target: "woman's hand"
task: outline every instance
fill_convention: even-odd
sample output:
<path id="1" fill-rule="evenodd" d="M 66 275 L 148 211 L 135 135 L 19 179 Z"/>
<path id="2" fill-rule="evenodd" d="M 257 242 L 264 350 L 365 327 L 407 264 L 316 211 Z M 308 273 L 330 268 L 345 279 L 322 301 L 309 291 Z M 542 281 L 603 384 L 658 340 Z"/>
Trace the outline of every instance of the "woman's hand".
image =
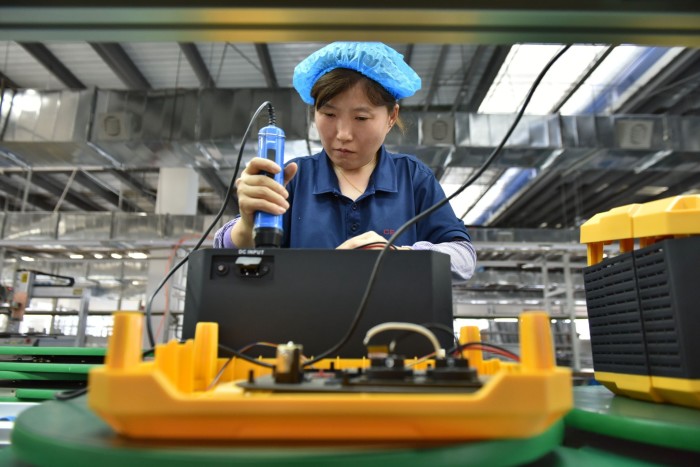
<path id="1" fill-rule="evenodd" d="M 387 241 L 385 238 L 373 231 L 369 231 L 360 235 L 350 238 L 337 247 L 337 249 L 356 249 L 360 248 L 369 249 L 383 249 Z"/>
<path id="2" fill-rule="evenodd" d="M 256 157 L 249 162 L 241 175 L 236 181 L 238 201 L 241 218 L 236 224 L 231 232 L 232 242 L 239 247 L 248 247 L 253 246 L 253 228 L 255 211 L 261 211 L 276 215 L 285 213 L 289 207 L 287 190 L 272 178 L 262 174 L 262 172 L 277 174 L 281 169 L 276 163 L 267 159 Z M 291 163 L 284 168 L 284 186 L 295 176 L 298 167 L 296 163 Z"/>

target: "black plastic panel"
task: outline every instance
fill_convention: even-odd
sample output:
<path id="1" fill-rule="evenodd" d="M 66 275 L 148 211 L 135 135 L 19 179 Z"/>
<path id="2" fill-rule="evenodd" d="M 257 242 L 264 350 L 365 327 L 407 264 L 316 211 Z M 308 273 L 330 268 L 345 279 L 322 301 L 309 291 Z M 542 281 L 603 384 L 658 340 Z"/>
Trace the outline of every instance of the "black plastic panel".
<path id="1" fill-rule="evenodd" d="M 644 248 L 608 259 L 584 269 L 584 276 L 595 371 L 695 379 L 700 377 L 700 339 L 696 336 L 700 325 L 700 282 L 698 278 L 700 270 L 700 236 L 665 240 Z"/>

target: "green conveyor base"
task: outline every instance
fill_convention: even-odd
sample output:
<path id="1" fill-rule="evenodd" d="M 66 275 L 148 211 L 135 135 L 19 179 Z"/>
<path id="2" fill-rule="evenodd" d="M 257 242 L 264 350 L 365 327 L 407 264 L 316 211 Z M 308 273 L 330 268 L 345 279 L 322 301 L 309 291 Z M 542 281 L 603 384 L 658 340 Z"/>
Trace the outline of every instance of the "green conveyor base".
<path id="1" fill-rule="evenodd" d="M 574 409 L 565 417 L 566 431 L 565 445 L 602 449 L 610 452 L 663 464 L 679 462 L 683 464 L 700 465 L 700 410 L 673 405 L 642 401 L 614 394 L 603 386 L 574 387 Z"/>
<path id="2" fill-rule="evenodd" d="M 561 444 L 563 434 L 563 421 L 559 422 L 538 437 L 528 439 L 488 441 L 419 448 L 413 447 L 390 447 L 379 445 L 330 445 L 314 446 L 298 445 L 272 446 L 259 443 L 255 445 L 236 445 L 212 442 L 189 444 L 180 441 L 171 443 L 130 440 L 116 435 L 110 427 L 88 409 L 85 396 L 69 401 L 48 401 L 22 412 L 16 421 L 12 436 L 11 452 L 5 453 L 9 461 L 23 461 L 35 465 L 65 466 L 70 467 L 77 465 L 124 466 L 170 467 L 200 465 L 215 466 L 233 465 L 266 466 L 284 465 L 305 466 L 363 467 L 418 466 L 487 465 L 491 466 L 520 465 L 540 459 Z"/>

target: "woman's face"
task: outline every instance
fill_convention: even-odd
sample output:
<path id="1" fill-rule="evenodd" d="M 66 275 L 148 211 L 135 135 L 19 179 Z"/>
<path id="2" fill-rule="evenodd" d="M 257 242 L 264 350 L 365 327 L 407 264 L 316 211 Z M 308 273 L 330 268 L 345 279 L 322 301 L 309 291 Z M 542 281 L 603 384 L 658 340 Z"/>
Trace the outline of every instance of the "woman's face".
<path id="1" fill-rule="evenodd" d="M 394 111 L 390 115 L 385 106 L 375 106 L 368 100 L 363 86 L 359 83 L 332 99 L 315 111 L 315 121 L 323 146 L 333 163 L 345 170 L 353 170 L 369 164 L 374 158 L 395 121 L 398 111 L 398 105 L 394 106 Z"/>

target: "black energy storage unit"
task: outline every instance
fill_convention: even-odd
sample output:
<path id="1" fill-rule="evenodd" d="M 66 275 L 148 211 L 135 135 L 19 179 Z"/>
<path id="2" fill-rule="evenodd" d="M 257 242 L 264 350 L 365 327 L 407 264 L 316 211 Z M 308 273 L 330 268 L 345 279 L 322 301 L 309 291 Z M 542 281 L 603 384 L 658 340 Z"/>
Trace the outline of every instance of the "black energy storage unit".
<path id="1" fill-rule="evenodd" d="M 209 249 L 196 251 L 189 258 L 183 328 L 183 338 L 193 338 L 197 322 L 215 322 L 219 324 L 219 342 L 227 347 L 239 350 L 257 342 L 281 344 L 292 341 L 303 346 L 303 353 L 309 357 L 318 355 L 334 346 L 350 329 L 380 251 L 355 250 L 276 249 Z M 449 255 L 430 251 L 388 251 L 382 261 L 364 313 L 348 342 L 333 357 L 356 358 L 368 355 L 363 340 L 367 330 L 376 325 L 386 322 L 434 323 L 453 328 L 451 273 Z M 397 338 L 396 353 L 410 358 L 424 356 L 434 351 L 427 338 L 421 335 L 397 335 L 389 332 L 378 334 L 371 344 L 382 344 Z M 444 332 L 434 331 L 443 348 L 454 346 L 454 337 Z M 250 355 L 275 356 L 264 348 L 256 348 Z"/>
<path id="2" fill-rule="evenodd" d="M 700 322 L 700 195 L 683 195 L 648 202 L 617 207 L 594 216 L 581 226 L 581 241 L 587 245 L 588 267 L 583 270 L 594 366 L 596 379 L 615 393 L 635 398 L 700 408 L 700 341 L 697 337 Z M 619 241 L 619 253 L 608 258 L 604 253 L 604 246 Z"/>
<path id="3" fill-rule="evenodd" d="M 584 269 L 584 279 L 595 371 L 696 379 L 700 377 L 700 340 L 697 335 L 700 325 L 700 236 L 666 240 L 608 259 Z"/>

